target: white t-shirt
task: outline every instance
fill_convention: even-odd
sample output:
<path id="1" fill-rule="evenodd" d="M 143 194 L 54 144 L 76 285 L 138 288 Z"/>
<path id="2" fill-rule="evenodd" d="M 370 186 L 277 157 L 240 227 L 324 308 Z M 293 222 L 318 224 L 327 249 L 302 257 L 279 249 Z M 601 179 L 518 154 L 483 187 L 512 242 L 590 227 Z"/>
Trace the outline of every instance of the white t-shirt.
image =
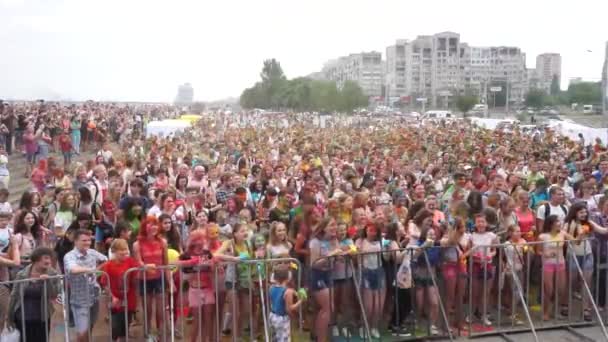
<path id="1" fill-rule="evenodd" d="M 481 257 L 485 255 L 489 255 L 491 248 L 481 248 L 478 246 L 489 246 L 493 244 L 493 243 L 497 241 L 497 235 L 492 232 L 485 232 L 483 233 L 473 232 L 470 237 L 472 244 L 472 248 L 478 247 L 473 251 L 474 255 L 477 255 Z"/>
<path id="2" fill-rule="evenodd" d="M 541 205 L 537 210 L 536 218 L 544 221 L 546 217 L 550 216 L 550 215 L 554 215 L 558 216 L 559 220 L 563 223 L 566 216 L 567 212 L 568 209 L 566 205 L 562 205 L 554 206 L 549 203 L 549 206 L 550 212 L 547 216 L 545 211 L 546 205 Z"/>

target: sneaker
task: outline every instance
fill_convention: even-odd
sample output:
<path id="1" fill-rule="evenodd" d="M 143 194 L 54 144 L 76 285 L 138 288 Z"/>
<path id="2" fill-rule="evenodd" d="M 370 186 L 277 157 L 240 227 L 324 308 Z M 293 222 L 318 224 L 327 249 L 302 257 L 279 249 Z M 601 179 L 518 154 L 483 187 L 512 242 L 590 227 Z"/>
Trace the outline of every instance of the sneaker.
<path id="1" fill-rule="evenodd" d="M 483 325 L 487 326 L 491 326 L 492 324 L 492 322 L 486 317 L 485 316 L 482 320 Z"/>
<path id="2" fill-rule="evenodd" d="M 380 334 L 378 330 L 379 329 L 373 328 L 372 327 L 370 334 L 371 332 L 371 337 L 377 339 L 381 338 L 380 337 Z"/>
<path id="3" fill-rule="evenodd" d="M 431 325 L 430 330 L 430 332 L 432 336 L 436 336 L 440 335 L 440 331 L 439 330 L 435 325 Z"/>
<path id="4" fill-rule="evenodd" d="M 513 315 L 512 317 L 511 315 L 511 319 L 514 325 L 519 326 L 523 325 L 524 323 L 523 321 L 519 319 L 517 315 Z"/>
<path id="5" fill-rule="evenodd" d="M 351 335 L 349 329 L 347 327 L 343 327 L 342 329 L 342 333 L 343 337 L 345 337 L 349 339 L 351 338 Z"/>
<path id="6" fill-rule="evenodd" d="M 406 328 L 401 328 L 397 331 L 393 332 L 393 336 L 406 337 L 411 337 L 412 335 L 412 333 Z"/>
<path id="7" fill-rule="evenodd" d="M 582 300 L 582 296 L 580 292 L 574 292 L 573 295 L 574 298 L 578 300 Z"/>
<path id="8" fill-rule="evenodd" d="M 332 329 L 332 336 L 334 337 L 338 337 L 340 336 L 340 332 L 338 327 L 337 326 L 333 326 Z"/>
<path id="9" fill-rule="evenodd" d="M 477 310 L 474 314 L 474 317 L 478 319 L 478 320 L 482 320 L 482 314 L 478 311 Z M 492 321 L 492 318 L 489 313 L 484 314 L 485 320 Z"/>
<path id="10" fill-rule="evenodd" d="M 56 298 L 55 302 L 59 305 L 63 306 L 64 302 L 62 293 L 61 295 L 60 293 Z"/>

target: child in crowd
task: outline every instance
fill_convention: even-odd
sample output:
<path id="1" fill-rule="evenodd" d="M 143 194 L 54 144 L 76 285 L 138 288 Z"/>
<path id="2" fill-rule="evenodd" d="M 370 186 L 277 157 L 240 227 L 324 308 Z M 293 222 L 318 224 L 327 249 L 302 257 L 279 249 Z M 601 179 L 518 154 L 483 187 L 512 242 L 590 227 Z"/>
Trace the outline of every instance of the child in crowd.
<path id="1" fill-rule="evenodd" d="M 135 276 L 137 272 L 128 272 L 127 287 L 126 291 L 124 290 L 124 277 L 128 269 L 139 267 L 141 265 L 130 256 L 127 240 L 119 238 L 113 241 L 110 247 L 112 254 L 112 258 L 101 266 L 100 270 L 107 273 L 107 277 L 102 275 L 100 278 L 100 285 L 109 287 L 112 298 L 111 303 L 112 341 L 124 341 L 127 335 L 127 326 L 131 321 L 135 314 L 137 303 L 136 297 Z M 126 292 L 126 304 L 125 302 L 125 291 Z"/>
<path id="2" fill-rule="evenodd" d="M 215 326 L 215 321 L 216 297 L 214 288 L 213 273 L 213 257 L 203 230 L 198 229 L 191 232 L 188 241 L 185 251 L 180 257 L 179 265 L 186 266 L 183 270 L 185 280 L 188 282 L 188 301 L 190 309 L 193 314 L 193 323 L 190 333 L 192 342 L 201 341 L 215 341 L 216 331 Z"/>
<path id="3" fill-rule="evenodd" d="M 512 320 L 515 325 L 521 325 L 524 323 L 518 318 L 516 306 L 519 302 L 517 285 L 514 283 L 518 281 L 520 285 L 524 279 L 523 274 L 524 265 L 528 248 L 526 240 L 522 238 L 520 227 L 515 224 L 508 226 L 507 233 L 507 239 L 504 254 L 505 261 L 504 268 L 504 273 L 500 275 L 504 278 L 504 283 L 506 290 L 504 294 L 505 304 L 510 307 Z"/>
<path id="4" fill-rule="evenodd" d="M 296 312 L 303 302 L 307 300 L 307 294 L 305 290 L 301 289 L 297 292 L 288 286 L 290 280 L 290 272 L 287 265 L 280 265 L 275 268 L 274 273 L 276 283 L 270 286 L 269 290 L 270 306 L 269 322 L 272 334 L 271 341 L 276 342 L 287 342 L 291 341 L 291 321 L 290 316 L 294 316 Z"/>

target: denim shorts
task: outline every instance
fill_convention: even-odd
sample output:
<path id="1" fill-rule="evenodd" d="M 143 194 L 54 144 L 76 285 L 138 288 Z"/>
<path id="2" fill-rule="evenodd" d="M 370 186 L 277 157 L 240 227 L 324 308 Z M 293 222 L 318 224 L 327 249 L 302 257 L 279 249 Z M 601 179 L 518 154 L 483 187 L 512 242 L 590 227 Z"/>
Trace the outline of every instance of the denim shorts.
<path id="1" fill-rule="evenodd" d="M 161 277 L 156 279 L 152 279 L 140 280 L 139 286 L 140 294 L 142 297 L 144 294 L 144 287 L 145 289 L 145 293 L 146 295 L 151 294 L 158 294 L 163 293 L 163 285 Z M 165 279 L 165 286 L 168 288 L 170 285 Z"/>
<path id="2" fill-rule="evenodd" d="M 98 317 L 99 311 L 99 303 L 95 302 L 91 307 L 82 306 L 71 304 L 70 308 L 72 312 L 74 320 L 75 329 L 77 333 L 82 334 L 87 333 L 94 325 Z"/>
<path id="3" fill-rule="evenodd" d="M 582 271 L 593 271 L 594 267 L 594 258 L 592 253 L 585 255 L 578 256 L 580 255 L 576 255 L 576 260 L 577 260 L 579 265 L 580 265 Z M 575 261 L 574 263 L 574 258 L 573 258 L 575 255 L 571 254 L 568 259 L 569 261 L 569 270 L 572 271 L 576 271 L 577 269 Z"/>
<path id="4" fill-rule="evenodd" d="M 383 268 L 378 268 L 376 269 L 363 269 L 362 271 L 361 286 L 366 289 L 376 290 L 384 288 L 385 276 Z"/>
<path id="5" fill-rule="evenodd" d="M 312 268 L 310 274 L 311 289 L 314 293 L 314 291 L 319 291 L 331 287 L 331 275 L 330 271 L 319 270 Z"/>

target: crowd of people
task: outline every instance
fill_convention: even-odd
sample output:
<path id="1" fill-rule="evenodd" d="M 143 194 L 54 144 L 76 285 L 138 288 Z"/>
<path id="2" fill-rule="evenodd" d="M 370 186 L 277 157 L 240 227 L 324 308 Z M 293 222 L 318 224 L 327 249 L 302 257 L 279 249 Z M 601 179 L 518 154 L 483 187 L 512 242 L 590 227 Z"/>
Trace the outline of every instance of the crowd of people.
<path id="1" fill-rule="evenodd" d="M 431 335 L 464 333 L 470 321 L 491 328 L 495 310 L 502 310 L 511 325 L 525 325 L 522 306 L 542 305 L 541 320 L 559 320 L 577 309 L 569 297 L 580 298 L 583 319 L 593 321 L 593 306 L 606 307 L 606 270 L 597 271 L 608 257 L 608 220 L 608 150 L 599 140 L 590 145 L 554 134 L 550 129 L 524 133 L 516 126 L 511 130 L 486 130 L 463 120 L 447 122 L 408 122 L 404 120 L 336 117 L 322 120 L 306 114 L 206 114 L 184 133 L 165 137 L 144 135 L 146 121 L 174 115 L 169 107 L 130 108 L 89 102 L 72 106 L 40 103 L 3 106 L 4 158 L 23 149 L 32 185 L 14 209 L 8 202 L 9 190 L 0 191 L 0 325 L 17 328 L 28 341 L 44 341 L 56 305 L 69 306 L 69 320 L 79 341 L 87 341 L 100 309 L 100 292 L 108 293 L 113 340 L 125 340 L 131 327 L 142 324 L 145 338 L 172 335 L 192 341 L 214 341 L 222 335 L 262 339 L 267 326 L 273 341 L 289 341 L 302 311 L 304 328 L 315 341 L 328 341 L 332 336 L 380 338 L 382 330 L 403 337 L 415 335 L 412 322 L 426 327 Z M 167 316 L 165 303 L 180 301 L 191 310 Z M 86 149 L 97 151 L 93 159 L 80 164 L 71 158 Z M 188 329 L 183 331 L 164 317 L 187 321 Z M 584 284 L 591 286 L 594 296 L 586 294 Z M 62 152 L 60 161 L 51 151 Z"/>

